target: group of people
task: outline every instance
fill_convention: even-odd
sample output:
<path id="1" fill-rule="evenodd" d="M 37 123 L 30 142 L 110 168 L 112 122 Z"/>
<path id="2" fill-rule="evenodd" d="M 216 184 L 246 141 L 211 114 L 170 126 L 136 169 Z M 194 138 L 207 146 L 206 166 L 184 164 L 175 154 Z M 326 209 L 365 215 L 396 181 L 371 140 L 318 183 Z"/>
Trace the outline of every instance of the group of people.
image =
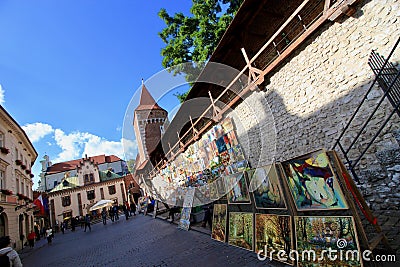
<path id="1" fill-rule="evenodd" d="M 107 223 L 107 215 L 109 216 L 112 222 L 120 220 L 119 219 L 119 213 L 122 208 L 122 210 L 127 221 L 132 215 L 135 216 L 136 214 L 136 205 L 133 203 L 129 204 L 129 202 L 126 202 L 121 208 L 117 205 L 112 206 L 108 211 L 104 207 L 102 210 L 101 215 L 103 224 L 106 225 Z"/>

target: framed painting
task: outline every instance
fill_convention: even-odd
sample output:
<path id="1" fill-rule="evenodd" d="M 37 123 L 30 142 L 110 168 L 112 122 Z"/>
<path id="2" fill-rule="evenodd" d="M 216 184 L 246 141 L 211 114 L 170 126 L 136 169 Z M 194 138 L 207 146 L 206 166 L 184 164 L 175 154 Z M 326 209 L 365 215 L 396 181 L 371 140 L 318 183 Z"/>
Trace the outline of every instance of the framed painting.
<path id="1" fill-rule="evenodd" d="M 265 256 L 269 259 L 283 262 L 287 264 L 294 265 L 294 260 L 289 257 L 291 251 L 293 247 L 292 234 L 291 217 L 287 215 L 258 214 L 257 214 L 255 214 L 255 252 Z M 284 251 L 286 254 L 280 253 L 283 255 L 278 255 L 277 251 Z"/>
<path id="2" fill-rule="evenodd" d="M 228 244 L 242 248 L 248 250 L 253 250 L 253 213 L 233 212 L 229 212 L 229 227 Z"/>
<path id="3" fill-rule="evenodd" d="M 225 242 L 226 238 L 226 231 L 227 211 L 227 205 L 225 204 L 214 204 L 213 214 L 211 238 L 218 241 L 223 242 Z"/>
<path id="4" fill-rule="evenodd" d="M 228 204 L 251 204 L 251 202 L 248 188 L 245 177 L 244 172 L 240 172 L 242 173 L 236 173 L 232 175 L 227 176 L 223 177 L 225 178 L 225 182 L 226 190 L 229 190 L 227 196 L 228 200 Z"/>
<path id="5" fill-rule="evenodd" d="M 256 209 L 287 209 L 283 194 L 275 164 L 270 165 L 254 169 L 247 172 L 248 176 L 250 179 L 250 191 L 253 192 L 255 203 Z"/>
<path id="6" fill-rule="evenodd" d="M 332 170 L 329 160 L 323 149 L 315 152 L 286 161 L 281 163 L 290 190 L 296 206 L 297 210 L 301 211 L 310 210 L 320 210 L 347 209 L 348 207 L 345 198 L 341 189 L 337 178 Z"/>
<path id="7" fill-rule="evenodd" d="M 328 267 L 351 266 L 362 266 L 361 255 L 357 235 L 354 224 L 353 216 L 317 216 L 313 217 L 309 216 L 295 216 L 295 220 L 296 244 L 299 257 L 298 266 L 305 267 L 330 266 Z M 336 257 L 329 257 L 329 251 Z"/>
<path id="8" fill-rule="evenodd" d="M 178 228 L 188 231 L 190 226 L 190 221 L 191 207 L 183 207 L 181 212 L 181 216 L 178 224 Z"/>

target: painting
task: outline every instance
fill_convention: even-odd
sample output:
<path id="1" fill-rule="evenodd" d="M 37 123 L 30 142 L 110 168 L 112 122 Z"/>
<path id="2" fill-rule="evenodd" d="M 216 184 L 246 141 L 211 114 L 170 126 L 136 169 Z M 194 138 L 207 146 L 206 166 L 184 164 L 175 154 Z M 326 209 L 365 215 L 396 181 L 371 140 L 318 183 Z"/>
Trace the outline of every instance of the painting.
<path id="1" fill-rule="evenodd" d="M 180 228 L 185 230 L 189 230 L 190 222 L 190 216 L 194 198 L 195 188 L 188 188 L 185 192 L 183 204 L 183 208 L 182 208 L 180 220 L 178 226 Z"/>
<path id="2" fill-rule="evenodd" d="M 287 264 L 294 265 L 294 260 L 289 257 L 291 251 L 293 246 L 292 241 L 291 220 L 290 216 L 283 215 L 261 214 L 255 214 L 255 251 L 260 254 L 268 257 L 269 259 L 281 261 Z M 285 257 L 278 257 L 278 254 L 273 252 L 277 252 L 280 251 L 285 251 Z"/>
<path id="3" fill-rule="evenodd" d="M 229 205 L 230 204 L 250 204 L 251 202 L 248 188 L 245 177 L 244 172 L 240 172 L 242 173 L 238 173 L 228 176 L 223 177 L 225 178 L 226 189 L 229 190 L 227 196 Z"/>
<path id="4" fill-rule="evenodd" d="M 327 156 L 325 152 L 321 150 L 293 159 L 281 163 L 285 174 L 287 182 L 294 200 L 296 207 L 299 211 L 310 210 L 321 210 L 344 209 L 348 209 L 347 204 L 337 179 L 333 173 Z"/>
<path id="5" fill-rule="evenodd" d="M 283 192 L 280 183 L 275 164 L 274 164 L 263 167 L 257 168 L 253 170 L 247 172 L 249 177 L 251 177 L 250 191 L 252 191 L 254 195 L 255 204 L 257 209 L 286 209 Z"/>
<path id="6" fill-rule="evenodd" d="M 225 242 L 226 238 L 226 230 L 227 210 L 227 205 L 225 204 L 215 204 L 214 207 L 213 212 L 212 229 L 211 238 L 218 241 Z"/>
<path id="7" fill-rule="evenodd" d="M 249 250 L 253 250 L 253 213 L 233 212 L 229 212 L 229 229 L 228 244 Z"/>
<path id="8" fill-rule="evenodd" d="M 361 257 L 355 257 L 360 254 L 358 241 L 354 225 L 354 221 L 352 216 L 325 217 L 319 216 L 314 217 L 300 216 L 295 218 L 296 243 L 298 254 L 302 257 L 298 262 L 298 266 L 305 266 L 309 267 L 324 266 L 336 267 L 343 266 L 362 266 Z M 328 252 L 335 250 L 336 259 L 328 257 Z M 306 255 L 310 251 L 312 252 L 311 256 Z"/>

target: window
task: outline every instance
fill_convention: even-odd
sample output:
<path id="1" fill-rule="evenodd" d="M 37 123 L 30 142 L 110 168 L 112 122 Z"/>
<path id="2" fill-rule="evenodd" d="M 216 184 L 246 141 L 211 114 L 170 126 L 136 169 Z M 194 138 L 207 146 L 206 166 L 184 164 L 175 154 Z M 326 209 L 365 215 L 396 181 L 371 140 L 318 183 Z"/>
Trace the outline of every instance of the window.
<path id="1" fill-rule="evenodd" d="M 91 174 L 85 174 L 84 176 L 85 184 L 95 183 L 94 182 L 94 177 L 93 173 L 89 173 Z"/>
<path id="2" fill-rule="evenodd" d="M 19 149 L 15 148 L 15 160 L 18 160 L 18 150 Z"/>
<path id="3" fill-rule="evenodd" d="M 56 187 L 58 183 L 59 182 L 55 181 L 53 183 L 53 187 Z"/>
<path id="4" fill-rule="evenodd" d="M 2 132 L 0 132 L 0 147 L 5 147 L 4 137 L 4 133 Z"/>
<path id="5" fill-rule="evenodd" d="M 89 179 L 88 174 L 85 174 L 84 177 L 84 182 L 87 183 L 89 182 Z"/>
<path id="6" fill-rule="evenodd" d="M 87 199 L 90 200 L 95 199 L 95 191 L 93 190 L 89 190 L 91 191 L 87 191 Z"/>
<path id="7" fill-rule="evenodd" d="M 25 194 L 24 191 L 24 182 L 25 181 L 21 180 L 21 194 L 24 195 Z"/>
<path id="8" fill-rule="evenodd" d="M 5 189 L 5 172 L 2 170 L 0 170 L 0 189 Z"/>
<path id="9" fill-rule="evenodd" d="M 102 188 L 100 188 L 101 199 L 105 199 L 104 196 L 104 189 Z"/>
<path id="10" fill-rule="evenodd" d="M 94 182 L 94 177 L 93 173 L 90 173 L 89 176 L 90 182 Z"/>
<path id="11" fill-rule="evenodd" d="M 115 185 L 111 185 L 113 186 L 108 186 L 108 190 L 110 195 L 112 195 L 116 193 L 116 190 Z"/>
<path id="12" fill-rule="evenodd" d="M 30 194 L 28 185 L 26 185 L 26 196 L 29 197 L 30 197 Z"/>
<path id="13" fill-rule="evenodd" d="M 16 193 L 19 193 L 19 180 L 17 177 L 16 182 Z"/>
<path id="14" fill-rule="evenodd" d="M 70 206 L 71 204 L 71 197 L 69 196 L 66 196 L 62 197 L 62 205 L 63 207 Z"/>

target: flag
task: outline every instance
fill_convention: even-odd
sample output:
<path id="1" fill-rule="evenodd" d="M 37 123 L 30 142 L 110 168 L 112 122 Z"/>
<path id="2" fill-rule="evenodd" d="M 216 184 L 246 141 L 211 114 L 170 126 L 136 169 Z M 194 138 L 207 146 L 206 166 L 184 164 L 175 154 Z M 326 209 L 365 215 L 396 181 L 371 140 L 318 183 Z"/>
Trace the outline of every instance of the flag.
<path id="1" fill-rule="evenodd" d="M 40 210 L 40 214 L 45 215 L 45 207 L 44 207 L 42 195 L 41 194 L 38 198 L 33 201 L 33 202 Z"/>

